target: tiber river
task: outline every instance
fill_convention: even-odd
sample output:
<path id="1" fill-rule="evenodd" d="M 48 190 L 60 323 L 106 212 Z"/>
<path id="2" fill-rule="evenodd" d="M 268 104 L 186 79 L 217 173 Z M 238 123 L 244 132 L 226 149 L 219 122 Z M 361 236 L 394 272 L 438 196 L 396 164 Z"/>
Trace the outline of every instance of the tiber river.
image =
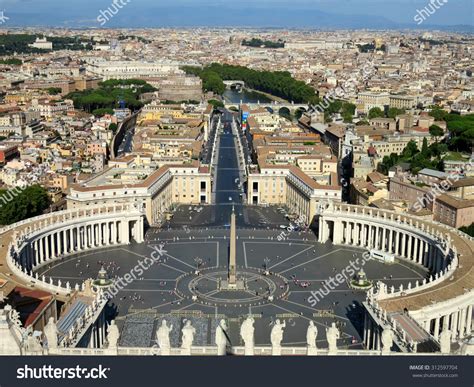
<path id="1" fill-rule="evenodd" d="M 228 89 L 224 92 L 223 96 L 226 102 L 238 103 L 242 100 L 243 103 L 256 103 L 259 101 L 265 103 L 272 101 L 268 97 L 264 95 L 254 91 L 250 91 L 244 88 L 240 93 L 234 89 Z"/>

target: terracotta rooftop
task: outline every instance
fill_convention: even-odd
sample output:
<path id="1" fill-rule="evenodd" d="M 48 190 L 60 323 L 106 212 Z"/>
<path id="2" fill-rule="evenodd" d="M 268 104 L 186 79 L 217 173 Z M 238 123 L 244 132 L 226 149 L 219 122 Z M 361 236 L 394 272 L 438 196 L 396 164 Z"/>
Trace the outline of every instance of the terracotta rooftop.
<path id="1" fill-rule="evenodd" d="M 445 194 L 443 194 L 436 198 L 436 201 L 439 202 L 446 204 L 454 208 L 458 209 L 469 208 L 474 207 L 474 200 L 459 199 Z"/>

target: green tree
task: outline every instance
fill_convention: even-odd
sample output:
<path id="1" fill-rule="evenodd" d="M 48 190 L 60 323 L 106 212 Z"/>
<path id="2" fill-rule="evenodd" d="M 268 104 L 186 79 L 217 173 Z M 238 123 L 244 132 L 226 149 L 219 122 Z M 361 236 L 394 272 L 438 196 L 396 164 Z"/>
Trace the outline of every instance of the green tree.
<path id="1" fill-rule="evenodd" d="M 434 125 L 434 124 L 429 127 L 429 133 L 436 138 L 436 142 L 437 140 L 437 138 L 443 136 L 444 134 L 444 132 L 442 128 L 437 125 Z"/>
<path id="2" fill-rule="evenodd" d="M 221 101 L 215 99 L 211 99 L 207 102 L 210 104 L 215 108 L 224 108 L 224 103 Z"/>
<path id="3" fill-rule="evenodd" d="M 434 117 L 436 121 L 441 121 L 445 120 L 446 116 L 447 116 L 447 112 L 443 110 L 443 109 L 436 105 L 432 106 L 431 105 L 431 110 L 429 114 L 433 117 Z"/>
<path id="4" fill-rule="evenodd" d="M 58 87 L 51 87 L 47 89 L 47 90 L 50 95 L 56 95 L 61 93 L 62 91 L 62 89 Z"/>
<path id="5" fill-rule="evenodd" d="M 429 156 L 429 150 L 427 140 L 425 137 L 423 140 L 422 148 L 421 152 L 423 156 Z"/>
<path id="6" fill-rule="evenodd" d="M 100 108 L 92 111 L 92 115 L 93 114 L 97 117 L 101 117 L 107 114 L 114 114 L 114 110 L 110 108 Z"/>
<path id="7" fill-rule="evenodd" d="M 21 65 L 23 63 L 22 60 L 15 58 L 8 58 L 10 59 L 6 59 L 0 60 L 0 64 L 13 65 Z"/>
<path id="8" fill-rule="evenodd" d="M 223 94 L 225 90 L 225 86 L 221 77 L 216 73 L 211 71 L 207 71 L 202 73 L 203 87 L 204 91 L 211 92 L 215 94 L 219 95 Z"/>
<path id="9" fill-rule="evenodd" d="M 143 106 L 143 102 L 139 101 L 140 95 L 156 90 L 155 88 L 144 81 L 135 79 L 121 80 L 112 79 L 99 84 L 99 88 L 73 92 L 68 94 L 66 98 L 72 99 L 76 108 L 84 110 L 88 112 L 93 112 L 98 109 L 113 109 L 119 107 L 120 101 L 124 101 L 126 107 L 134 111 L 139 109 Z M 96 111 L 100 114 L 105 112 L 102 110 Z"/>
<path id="10" fill-rule="evenodd" d="M 402 156 L 407 159 L 412 157 L 419 152 L 415 141 L 411 140 L 411 142 L 410 140 L 402 153 Z"/>
<path id="11" fill-rule="evenodd" d="M 465 226 L 460 228 L 459 230 L 467 234 L 472 237 L 474 237 L 474 223 L 473 223 L 469 226 Z"/>
<path id="12" fill-rule="evenodd" d="M 112 123 L 110 124 L 108 129 L 111 130 L 114 135 L 116 134 L 118 127 L 119 126 L 115 123 Z"/>
<path id="13" fill-rule="evenodd" d="M 50 206 L 50 199 L 46 190 L 42 187 L 38 185 L 34 185 L 26 188 L 18 194 L 11 190 L 5 190 L 0 193 L 6 199 L 6 203 L 0 208 L 0 223 L 4 225 L 10 224 L 32 217 L 40 215 Z"/>
<path id="14" fill-rule="evenodd" d="M 378 107 L 374 107 L 369 110 L 368 117 L 370 119 L 372 119 L 380 117 L 384 117 L 384 112 Z"/>
<path id="15" fill-rule="evenodd" d="M 406 113 L 404 109 L 399 109 L 395 107 L 391 107 L 388 109 L 387 116 L 389 118 L 395 119 L 398 115 Z"/>
<path id="16" fill-rule="evenodd" d="M 319 100 L 315 91 L 312 87 L 301 81 L 294 79 L 289 72 L 283 71 L 263 71 L 255 70 L 242 66 L 213 63 L 203 68 L 187 66 L 182 68 L 186 73 L 198 76 L 203 80 L 203 89 L 208 90 L 212 88 L 220 94 L 224 93 L 225 87 L 221 80 L 240 80 L 244 81 L 247 87 L 263 92 L 271 94 L 296 103 L 318 104 Z"/>

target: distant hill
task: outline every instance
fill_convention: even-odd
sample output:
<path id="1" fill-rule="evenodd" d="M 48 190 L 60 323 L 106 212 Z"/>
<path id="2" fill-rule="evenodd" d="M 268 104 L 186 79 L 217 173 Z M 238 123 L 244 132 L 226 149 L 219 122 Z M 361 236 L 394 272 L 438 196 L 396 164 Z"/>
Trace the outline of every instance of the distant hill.
<path id="1" fill-rule="evenodd" d="M 193 27 L 200 26 L 223 27 L 233 26 L 246 27 L 312 28 L 317 29 L 437 29 L 466 32 L 473 32 L 473 25 L 448 26 L 429 24 L 429 20 L 419 26 L 415 23 L 397 23 L 386 17 L 357 14 L 346 15 L 309 8 L 305 9 L 299 8 L 274 7 L 270 5 L 266 8 L 260 7 L 249 9 L 232 8 L 224 6 L 220 7 L 204 7 L 192 5 L 184 7 L 172 6 L 158 6 L 150 5 L 143 7 L 134 2 L 133 18 L 130 14 L 131 9 L 117 13 L 105 26 L 110 28 L 117 27 Z M 50 14 L 45 14 L 40 18 L 35 14 L 16 13 L 13 11 L 8 13 L 10 20 L 4 27 L 30 25 L 34 26 L 75 27 L 99 27 L 99 23 L 94 18 L 69 13 L 66 8 Z"/>

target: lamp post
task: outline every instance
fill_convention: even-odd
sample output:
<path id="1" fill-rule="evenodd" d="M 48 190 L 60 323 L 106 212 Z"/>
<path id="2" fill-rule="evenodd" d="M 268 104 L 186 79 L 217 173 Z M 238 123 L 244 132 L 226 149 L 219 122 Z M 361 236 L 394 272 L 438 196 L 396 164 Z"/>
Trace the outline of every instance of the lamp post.
<path id="1" fill-rule="evenodd" d="M 268 265 L 270 261 L 271 260 L 267 257 L 265 257 L 264 260 L 264 268 L 265 272 L 264 273 L 265 275 L 269 275 L 268 266 Z"/>
<path id="2" fill-rule="evenodd" d="M 201 258 L 197 257 L 195 257 L 194 260 L 196 264 L 196 267 L 195 274 L 198 275 L 200 274 L 200 266 L 202 265 L 203 261 Z"/>

